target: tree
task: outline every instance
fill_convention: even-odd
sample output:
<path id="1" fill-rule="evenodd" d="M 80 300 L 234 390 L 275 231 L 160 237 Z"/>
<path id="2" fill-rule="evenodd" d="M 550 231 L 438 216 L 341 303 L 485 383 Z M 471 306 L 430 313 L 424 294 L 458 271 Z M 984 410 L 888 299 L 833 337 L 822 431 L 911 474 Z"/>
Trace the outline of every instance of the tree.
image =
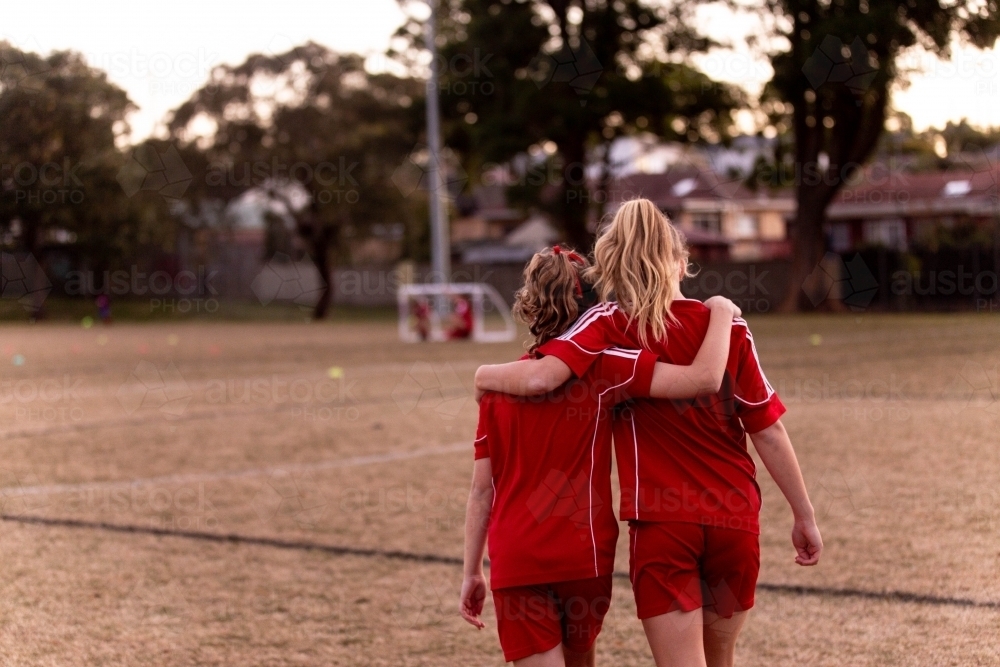
<path id="1" fill-rule="evenodd" d="M 813 272 L 826 250 L 823 228 L 826 208 L 848 179 L 854 176 L 871 155 L 883 133 L 889 107 L 891 86 L 903 77 L 896 64 L 902 51 L 918 44 L 947 59 L 952 39 L 961 39 L 980 48 L 992 46 L 1000 33 L 1000 3 L 990 0 L 985 2 L 926 0 L 893 3 L 886 0 L 762 0 L 761 9 L 774 17 L 772 38 L 784 45 L 770 55 L 774 73 L 763 100 L 783 102 L 788 124 L 777 129 L 790 129 L 794 136 L 797 211 L 792 231 L 794 251 L 790 285 L 804 285 L 804 290 L 791 289 L 781 308 L 789 311 L 808 306 L 808 292 L 816 303 L 830 286 L 820 284 L 822 271 Z"/>
<path id="2" fill-rule="evenodd" d="M 171 136 L 183 151 L 200 151 L 207 165 L 204 172 L 198 172 L 187 200 L 195 211 L 211 200 L 229 201 L 251 190 L 268 199 L 293 220 L 297 229 L 326 285 L 313 313 L 316 318 L 324 318 L 331 298 L 332 262 L 345 251 L 347 236 L 362 234 L 372 223 L 406 220 L 408 203 L 392 182 L 392 175 L 413 148 L 422 117 L 419 100 L 422 89 L 418 82 L 386 74 L 373 74 L 366 71 L 362 56 L 337 54 L 320 45 L 310 42 L 279 55 L 252 55 L 241 65 L 216 67 L 208 83 L 173 113 L 168 124 Z"/>
<path id="3" fill-rule="evenodd" d="M 151 211 L 142 204 L 130 201 L 116 178 L 123 158 L 115 143 L 127 132 L 126 116 L 134 107 L 124 91 L 108 81 L 104 73 L 88 66 L 81 55 L 71 52 L 56 52 L 47 57 L 19 50 L 6 43 L 0 43 L 0 170 L 0 226 L 17 228 L 20 249 L 36 256 L 55 237 L 79 250 L 88 260 L 105 263 L 126 256 L 140 241 L 154 238 L 160 229 L 160 211 Z"/>
<path id="4" fill-rule="evenodd" d="M 736 88 L 719 84 L 685 64 L 685 56 L 712 44 L 692 30 L 691 3 L 661 4 L 636 0 L 442 0 L 438 16 L 439 57 L 437 65 L 441 83 L 442 112 L 446 120 L 446 145 L 460 153 L 473 182 L 480 180 L 484 165 L 507 162 L 531 150 L 537 157 L 530 167 L 544 174 L 541 186 L 559 191 L 549 206 L 563 226 L 566 237 L 575 247 L 590 249 L 594 232 L 588 225 L 588 210 L 594 197 L 584 171 L 604 144 L 625 133 L 652 132 L 668 140 L 726 139 L 731 123 L 730 112 L 742 103 Z M 403 44 L 392 54 L 414 67 L 423 48 L 423 22 L 412 18 L 397 33 Z"/>

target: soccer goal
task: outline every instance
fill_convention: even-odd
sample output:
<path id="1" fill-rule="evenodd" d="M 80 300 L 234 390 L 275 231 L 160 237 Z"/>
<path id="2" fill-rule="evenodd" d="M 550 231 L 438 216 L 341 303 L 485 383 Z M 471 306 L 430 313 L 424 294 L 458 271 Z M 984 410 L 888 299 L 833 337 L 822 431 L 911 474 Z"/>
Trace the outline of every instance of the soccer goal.
<path id="1" fill-rule="evenodd" d="M 404 342 L 439 341 L 468 339 L 480 342 L 507 342 L 516 339 L 517 330 L 507 304 L 494 287 L 484 283 L 449 283 L 445 284 L 407 284 L 399 286 L 397 294 L 399 313 L 399 337 Z M 502 322 L 502 328 L 494 326 Z"/>

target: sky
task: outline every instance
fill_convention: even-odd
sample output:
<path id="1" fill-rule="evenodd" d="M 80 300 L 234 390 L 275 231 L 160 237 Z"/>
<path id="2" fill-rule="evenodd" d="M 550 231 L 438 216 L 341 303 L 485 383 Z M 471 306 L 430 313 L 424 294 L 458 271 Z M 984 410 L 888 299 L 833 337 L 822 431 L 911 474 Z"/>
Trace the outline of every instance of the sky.
<path id="1" fill-rule="evenodd" d="M 255 0 L 174 0 L 168 3 L 145 0 L 51 0 L 43 5 L 31 3 L 6 3 L 0 23 L 0 38 L 23 48 L 45 53 L 55 49 L 71 49 L 84 53 L 89 63 L 108 72 L 110 80 L 126 90 L 139 109 L 130 119 L 134 142 L 149 136 L 162 119 L 203 84 L 215 64 L 240 64 L 251 52 L 278 53 L 311 39 L 339 51 L 377 56 L 386 50 L 392 34 L 405 18 L 395 0 L 284 0 L 266 3 Z M 1000 52 L 994 49 L 984 52 L 957 45 L 950 64 L 920 52 L 908 53 L 903 64 L 911 71 L 909 87 L 895 91 L 894 106 L 912 117 L 917 130 L 964 118 L 979 126 L 1000 126 Z M 695 63 L 712 78 L 741 84 L 754 94 L 770 76 L 770 67 L 743 47 L 743 36 L 754 29 L 753 21 L 706 9 L 698 18 L 713 35 L 732 43 L 735 47 L 700 56 Z"/>

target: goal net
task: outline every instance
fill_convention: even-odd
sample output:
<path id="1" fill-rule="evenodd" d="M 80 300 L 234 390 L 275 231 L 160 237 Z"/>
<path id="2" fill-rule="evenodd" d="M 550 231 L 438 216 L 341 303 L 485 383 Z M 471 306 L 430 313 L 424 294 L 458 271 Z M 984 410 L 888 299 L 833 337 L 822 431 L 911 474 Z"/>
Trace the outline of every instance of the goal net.
<path id="1" fill-rule="evenodd" d="M 494 287 L 484 283 L 449 283 L 445 284 L 405 284 L 399 286 L 397 294 L 399 313 L 399 336 L 403 342 L 439 341 L 467 339 L 479 342 L 507 342 L 516 339 L 517 331 L 508 306 Z"/>

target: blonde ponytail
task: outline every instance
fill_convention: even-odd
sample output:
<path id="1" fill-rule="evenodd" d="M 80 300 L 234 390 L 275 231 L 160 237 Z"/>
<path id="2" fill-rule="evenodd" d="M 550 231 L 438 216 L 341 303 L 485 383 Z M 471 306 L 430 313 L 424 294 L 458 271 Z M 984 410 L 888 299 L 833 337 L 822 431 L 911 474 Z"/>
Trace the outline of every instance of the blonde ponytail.
<path id="1" fill-rule="evenodd" d="M 670 308 L 682 274 L 687 275 L 688 252 L 682 236 L 661 211 L 649 199 L 635 199 L 624 203 L 618 210 L 613 220 L 596 242 L 594 253 L 595 261 L 587 275 L 602 300 L 616 299 L 620 308 L 637 327 L 640 344 L 647 347 L 649 334 L 657 341 L 666 338 L 668 320 L 673 321 Z"/>

